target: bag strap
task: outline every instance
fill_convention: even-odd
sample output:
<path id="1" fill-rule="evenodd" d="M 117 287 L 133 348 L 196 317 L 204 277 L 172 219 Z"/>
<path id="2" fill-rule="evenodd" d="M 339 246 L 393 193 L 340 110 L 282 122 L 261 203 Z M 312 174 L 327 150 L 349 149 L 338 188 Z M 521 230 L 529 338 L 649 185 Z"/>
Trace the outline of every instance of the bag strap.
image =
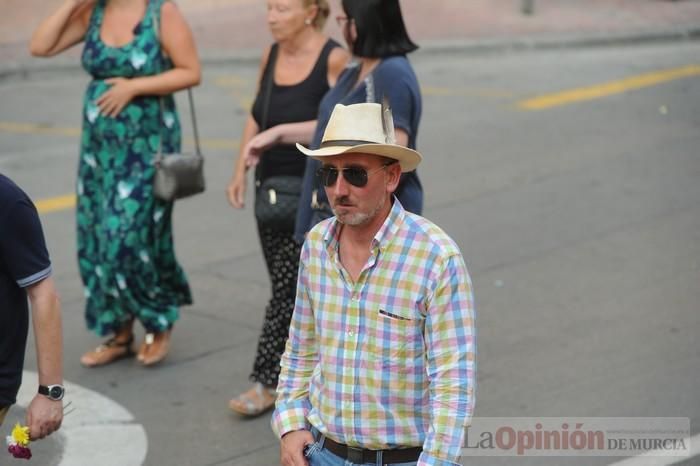
<path id="1" fill-rule="evenodd" d="M 203 157 L 200 146 L 199 135 L 197 124 L 193 94 L 191 87 L 187 87 L 189 105 L 193 131 L 196 155 Z M 159 96 L 159 103 L 161 120 L 159 123 L 159 145 L 157 154 L 155 159 L 156 163 L 162 159 L 162 148 L 163 136 L 162 132 L 163 116 L 165 112 L 164 105 L 164 96 Z M 154 11 L 151 9 L 151 19 L 154 32 L 160 44 L 161 58 L 163 58 L 162 45 L 160 41 L 160 23 Z M 161 73 L 160 65 L 158 65 L 158 72 Z M 153 2 L 149 2 L 148 8 L 150 8 Z M 155 2 L 156 8 L 159 7 L 158 2 Z"/>
<path id="2" fill-rule="evenodd" d="M 278 49 L 277 43 L 272 45 L 268 59 L 268 63 L 266 67 L 266 73 L 263 94 L 263 104 L 260 131 L 267 130 L 270 103 L 273 81 L 274 83 L 274 75 Z"/>
<path id="3" fill-rule="evenodd" d="M 261 84 L 263 94 L 261 122 L 259 127 L 261 132 L 267 129 L 271 96 L 274 79 L 274 74 L 278 49 L 276 42 L 271 48 L 267 63 Z M 262 164 L 258 163 L 255 169 L 255 176 L 256 184 L 259 188 L 261 182 L 262 174 L 261 176 Z"/>

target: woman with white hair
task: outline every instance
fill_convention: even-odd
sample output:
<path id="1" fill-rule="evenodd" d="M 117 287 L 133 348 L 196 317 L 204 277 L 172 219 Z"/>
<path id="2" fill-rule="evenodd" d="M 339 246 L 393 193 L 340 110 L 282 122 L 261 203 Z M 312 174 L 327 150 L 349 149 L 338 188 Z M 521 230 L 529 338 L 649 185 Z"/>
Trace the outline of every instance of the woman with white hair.
<path id="1" fill-rule="evenodd" d="M 241 139 L 241 148 L 227 192 L 229 201 L 236 209 L 244 206 L 248 168 L 255 165 L 256 197 L 267 196 L 266 181 L 282 178 L 296 180 L 300 186 L 306 162 L 305 157 L 296 150 L 293 143 L 310 140 L 321 98 L 334 85 L 349 56 L 337 43 L 321 32 L 331 9 L 326 0 L 267 0 L 267 20 L 269 29 L 275 41 L 264 53 L 261 61 L 259 88 Z M 256 215 L 258 232 L 271 284 L 271 297 L 267 306 L 252 371 L 249 377 L 253 387 L 229 401 L 229 408 L 243 416 L 258 416 L 273 407 L 280 368 L 280 358 L 286 343 L 294 305 L 300 246 L 292 239 L 297 205 L 293 205 L 284 214 L 266 218 Z"/>

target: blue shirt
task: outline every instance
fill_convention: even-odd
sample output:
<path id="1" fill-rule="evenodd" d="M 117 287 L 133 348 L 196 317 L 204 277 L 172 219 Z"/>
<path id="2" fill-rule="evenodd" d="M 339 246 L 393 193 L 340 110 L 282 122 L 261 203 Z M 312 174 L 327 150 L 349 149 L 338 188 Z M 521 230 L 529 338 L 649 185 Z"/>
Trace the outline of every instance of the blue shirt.
<path id="1" fill-rule="evenodd" d="M 322 137 L 335 105 L 339 103 L 346 105 L 369 102 L 381 102 L 384 96 L 388 98 L 392 111 L 395 127 L 404 130 L 408 135 L 408 147 L 415 150 L 422 109 L 422 100 L 419 85 L 411 64 L 405 56 L 392 56 L 382 60 L 362 82 L 357 83 L 360 70 L 359 62 L 353 62 L 341 73 L 335 86 L 326 93 L 319 106 L 317 124 L 310 148 L 315 149 L 320 147 Z M 296 222 L 295 237 L 301 244 L 305 235 L 323 216 L 314 215 L 312 204 L 329 204 L 323 187 L 318 181 L 315 174 L 321 163 L 309 157 L 306 164 L 302 192 Z M 404 173 L 395 194 L 406 210 L 421 215 L 423 204 L 423 193 L 417 172 Z"/>

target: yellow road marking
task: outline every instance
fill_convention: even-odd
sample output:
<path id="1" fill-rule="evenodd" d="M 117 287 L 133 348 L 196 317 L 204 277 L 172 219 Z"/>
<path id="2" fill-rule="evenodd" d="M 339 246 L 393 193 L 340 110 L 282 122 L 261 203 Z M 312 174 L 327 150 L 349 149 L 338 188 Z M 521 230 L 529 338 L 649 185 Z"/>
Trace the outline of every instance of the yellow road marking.
<path id="1" fill-rule="evenodd" d="M 224 149 L 238 151 L 240 143 L 238 139 L 201 139 L 200 142 L 201 146 L 206 149 Z M 186 138 L 184 141 L 185 145 L 192 146 L 194 143 L 194 139 L 190 138 Z"/>
<path id="2" fill-rule="evenodd" d="M 215 78 L 215 84 L 220 87 L 227 87 L 234 88 L 247 87 L 249 80 L 236 75 L 223 75 Z"/>
<path id="3" fill-rule="evenodd" d="M 38 212 L 43 214 L 66 209 L 73 208 L 76 204 L 76 198 L 74 194 L 69 194 L 71 195 L 67 195 L 50 198 L 39 200 L 35 202 Z"/>
<path id="4" fill-rule="evenodd" d="M 76 203 L 76 198 L 74 194 L 71 194 L 39 200 L 35 202 L 38 212 L 43 214 L 68 209 L 75 207 Z M 218 139 L 209 139 L 211 140 L 202 141 L 202 146 L 207 148 L 228 149 L 238 150 L 238 141 L 234 140 Z M 191 139 L 189 142 L 194 143 Z"/>
<path id="5" fill-rule="evenodd" d="M 23 134 L 57 135 L 74 137 L 80 135 L 80 130 L 76 128 L 70 128 L 48 127 L 40 125 L 0 121 L 0 131 L 10 133 Z M 70 194 L 40 200 L 36 201 L 35 204 L 39 213 L 44 214 L 67 209 L 74 208 L 76 204 L 76 198 L 74 194 Z M 221 149 L 235 151 L 239 150 L 239 141 L 234 139 L 202 139 L 201 144 L 204 149 Z M 186 145 L 193 146 L 193 139 L 189 138 L 184 141 Z"/>
<path id="6" fill-rule="evenodd" d="M 514 98 L 514 92 L 496 89 L 480 88 L 452 87 L 426 86 L 421 86 L 421 91 L 423 95 L 428 96 L 449 97 L 449 96 L 472 97 L 497 98 Z M 215 84 L 219 87 L 229 90 L 231 96 L 238 102 L 239 106 L 248 111 L 253 102 L 253 96 L 251 96 L 249 87 L 251 86 L 250 80 L 237 75 L 221 75 L 215 79 Z"/>
<path id="7" fill-rule="evenodd" d="M 23 123 L 0 121 L 0 131 L 11 133 L 28 134 L 41 134 L 67 136 L 80 136 L 80 129 L 74 128 L 51 127 L 44 125 L 29 123 Z"/>
<path id="8" fill-rule="evenodd" d="M 654 85 L 673 80 L 700 75 L 700 65 L 690 65 L 688 66 L 644 74 L 602 84 L 549 94 L 523 100 L 517 103 L 518 107 L 525 110 L 540 110 L 588 100 L 597 99 L 624 92 Z"/>
<path id="9" fill-rule="evenodd" d="M 474 97 L 497 98 L 513 98 L 514 93 L 509 91 L 494 89 L 481 89 L 459 88 L 446 87 L 428 86 L 421 86 L 421 91 L 424 96 L 455 96 Z"/>
<path id="10" fill-rule="evenodd" d="M 43 125 L 30 123 L 20 123 L 16 122 L 0 121 L 0 132 L 19 134 L 54 135 L 72 137 L 80 136 L 80 128 L 58 127 L 51 127 Z M 200 140 L 202 147 L 208 149 L 215 149 L 238 150 L 239 146 L 239 140 L 235 139 L 205 139 Z M 186 145 L 193 145 L 193 138 L 188 138 L 184 141 Z"/>
<path id="11" fill-rule="evenodd" d="M 252 86 L 250 80 L 237 75 L 221 75 L 215 79 L 215 84 L 219 87 L 227 89 L 232 97 L 237 103 L 240 108 L 245 111 L 249 111 L 252 105 L 254 96 L 251 94 L 251 90 L 247 88 Z"/>
<path id="12" fill-rule="evenodd" d="M 254 101 L 254 98 L 249 95 L 244 95 L 246 96 L 239 96 L 238 99 L 238 104 L 240 108 L 246 111 L 250 111 Z"/>

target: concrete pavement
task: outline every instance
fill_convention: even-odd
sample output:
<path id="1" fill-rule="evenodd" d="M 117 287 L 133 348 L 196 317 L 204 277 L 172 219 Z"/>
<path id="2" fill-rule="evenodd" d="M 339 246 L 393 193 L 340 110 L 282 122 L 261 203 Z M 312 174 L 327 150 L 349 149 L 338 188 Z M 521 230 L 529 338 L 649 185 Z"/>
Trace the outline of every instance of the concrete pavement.
<path id="1" fill-rule="evenodd" d="M 413 60 L 425 91 L 419 146 L 427 159 L 420 172 L 426 191 L 426 215 L 446 230 L 463 249 L 474 280 L 480 332 L 478 416 L 683 416 L 700 426 L 698 334 L 700 330 L 698 275 L 700 267 L 697 101 L 700 80 L 688 78 L 596 100 L 531 112 L 514 105 L 522 99 L 650 72 L 675 69 L 698 61 L 700 42 L 540 51 L 472 56 L 465 54 L 425 54 Z M 278 444 L 269 427 L 269 415 L 247 422 L 226 410 L 227 399 L 245 388 L 269 288 L 250 210 L 233 211 L 224 200 L 223 189 L 231 171 L 232 148 L 206 149 L 208 190 L 201 196 L 177 204 L 175 218 L 176 248 L 195 292 L 195 305 L 183 309 L 170 356 L 158 369 L 146 370 L 130 359 L 97 370 L 80 367 L 78 357 L 100 340 L 85 330 L 82 314 L 84 299 L 75 261 L 74 212 L 69 209 L 42 216 L 64 306 L 66 379 L 110 398 L 128 410 L 149 436 L 146 466 L 267 466 L 278 464 Z M 39 131 L 27 133 L 0 129 L 0 170 L 15 178 L 37 200 L 74 190 L 79 111 L 86 78 L 83 74 L 39 73 L 0 82 L 0 122 L 36 122 Z M 196 93 L 204 138 L 237 137 L 246 114 L 237 99 L 254 91 L 255 64 L 207 65 L 206 78 Z M 77 410 L 50 443 L 37 442 L 36 461 L 43 466 L 94 466 L 98 454 L 126 454 L 124 442 L 105 449 L 98 440 L 83 447 L 80 462 L 47 462 L 68 452 L 78 422 L 97 412 L 73 389 L 69 398 Z M 490 466 L 605 466 L 611 458 L 537 458 L 476 459 Z M 35 370 L 32 343 L 28 343 L 27 370 Z M 240 87 L 223 88 L 216 83 L 225 78 Z M 22 414 L 18 406 L 10 413 L 14 420 Z"/>
<path id="2" fill-rule="evenodd" d="M 448 55 L 441 64 L 419 63 L 423 85 L 449 86 L 470 96 L 428 97 L 420 144 L 436 156 L 421 172 L 431 196 L 428 215 L 456 235 L 469 257 L 478 292 L 482 333 L 479 411 L 481 415 L 558 415 L 572 411 L 596 415 L 694 415 L 688 406 L 696 406 L 697 363 L 687 355 L 695 352 L 698 252 L 694 159 L 680 147 L 672 151 L 655 145 L 684 139 L 694 148 L 691 110 L 680 111 L 690 98 L 671 100 L 669 117 L 659 122 L 658 101 L 667 102 L 666 92 L 633 100 L 635 115 L 620 113 L 631 103 L 606 105 L 590 116 L 578 111 L 558 111 L 527 118 L 466 90 L 481 89 L 490 95 L 503 88 L 523 97 L 544 92 L 543 81 L 557 73 L 548 58 L 526 57 L 514 64 L 486 64 L 460 54 Z M 230 152 L 211 149 L 208 159 L 210 190 L 198 200 L 178 205 L 178 246 L 197 291 L 197 306 L 186 309 L 170 359 L 156 371 L 145 371 L 128 361 L 93 372 L 79 367 L 75 361 L 83 350 L 98 341 L 82 329 L 82 293 L 75 273 L 72 216 L 68 212 L 44 218 L 66 308 L 66 376 L 77 381 L 123 404 L 148 429 L 149 464 L 274 465 L 278 450 L 265 418 L 244 422 L 226 412 L 226 399 L 244 388 L 259 328 L 260 310 L 269 292 L 249 212 L 230 213 L 220 192 L 230 169 Z M 519 0 L 403 0 L 408 29 L 424 51 L 483 51 L 697 37 L 700 29 L 700 0 L 534 0 L 534 16 L 522 15 Z M 216 85 L 216 77 L 241 79 L 242 94 L 251 93 L 255 70 L 252 62 L 269 39 L 264 24 L 264 0 L 179 0 L 194 31 L 205 65 L 205 80 L 198 94 L 205 133 L 219 137 L 241 127 L 240 115 Z M 51 185 L 46 193 L 68 193 L 73 179 L 74 140 L 55 136 L 2 139 L 3 162 L 39 194 L 38 186 Z M 26 86 L 8 82 L 2 118 L 71 127 L 79 110 L 83 74 L 75 78 L 34 76 Z M 79 48 L 53 60 L 34 59 L 26 55 L 26 43 L 36 22 L 63 0 L 4 0 L 0 26 L 0 76 L 63 67 L 77 69 Z M 608 56 L 604 68 L 621 77 L 650 60 L 659 69 L 695 62 L 690 53 L 677 61 L 661 53 L 657 55 Z M 37 443 L 37 458 L 59 458 L 66 450 L 67 429 L 46 443 Z M 561 88 L 609 79 L 608 73 L 577 80 L 580 69 L 565 61 L 567 81 Z M 612 151 L 606 142 L 628 132 L 635 137 Z M 439 114 L 454 114 L 464 108 L 473 109 L 457 121 L 438 120 Z M 452 134 L 470 154 L 441 142 L 445 133 Z M 577 360 L 598 362 L 592 378 L 580 377 L 589 370 Z M 54 175 L 47 180 L 31 172 L 48 166 Z M 563 264 L 578 264 L 575 279 L 562 271 Z M 246 67 L 212 66 L 245 59 Z M 587 63 L 602 59 L 597 51 L 587 51 Z M 567 148 L 553 149 L 551 142 L 565 139 Z M 207 221 L 190 222 L 201 214 L 207 204 Z M 648 389 L 662 383 L 669 396 Z M 90 450 L 84 450 L 85 464 L 95 464 Z M 205 438 L 207 443 L 199 457 L 192 454 Z M 643 147 L 653 147 L 665 160 L 643 151 Z M 327 31 L 338 38 L 336 24 L 330 21 Z M 67 427 L 80 421 L 79 412 L 67 420 Z M 464 218 L 481 220 L 466 229 Z M 507 80 L 521 72 L 518 86 Z M 593 297 L 582 295 L 583 289 L 596 290 Z M 564 322 L 560 332 L 549 319 Z M 106 451 L 114 454 L 124 448 L 123 444 Z M 569 117 L 577 123 L 561 129 Z M 85 400 L 73 396 L 81 410 Z M 467 76 L 479 66 L 479 77 Z M 595 335 L 594 346 L 584 334 Z"/>
<path id="3" fill-rule="evenodd" d="M 700 37 L 700 0 L 530 0 L 534 11 L 527 15 L 522 10 L 528 0 L 403 0 L 401 4 L 410 35 L 427 51 L 460 49 L 478 52 L 529 47 L 554 47 L 614 43 L 647 40 L 676 40 Z M 261 0 L 178 0 L 193 30 L 204 63 L 237 60 L 257 60 L 260 50 L 271 40 L 265 26 L 265 3 Z M 55 9 L 64 0 L 5 0 L 0 21 L 0 77 L 50 67 L 77 67 L 79 48 L 50 60 L 36 59 L 28 56 L 27 44 L 33 29 L 43 17 Z M 326 31 L 338 40 L 341 36 L 333 18 L 340 12 L 340 1 L 331 0 L 332 12 Z"/>

